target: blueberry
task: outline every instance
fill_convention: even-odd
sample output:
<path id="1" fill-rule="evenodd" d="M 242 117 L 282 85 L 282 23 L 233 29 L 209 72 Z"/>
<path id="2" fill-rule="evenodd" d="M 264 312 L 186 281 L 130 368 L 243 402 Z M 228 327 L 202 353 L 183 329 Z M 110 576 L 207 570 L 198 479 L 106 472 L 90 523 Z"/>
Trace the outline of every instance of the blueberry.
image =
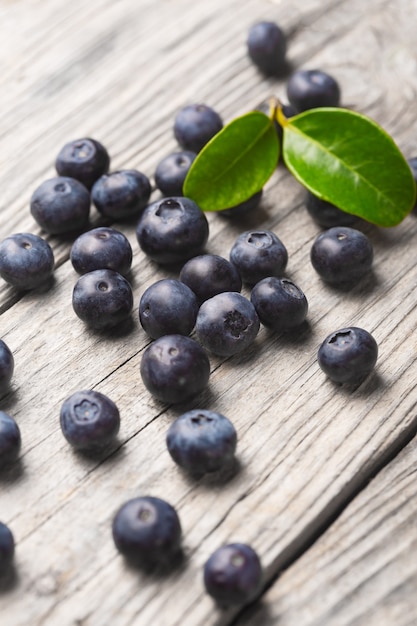
<path id="1" fill-rule="evenodd" d="M 409 165 L 414 179 L 417 185 L 417 157 L 414 157 L 407 160 L 407 161 Z M 417 200 L 416 203 L 417 205 Z"/>
<path id="2" fill-rule="evenodd" d="M 263 193 L 263 190 L 261 189 L 247 200 L 239 204 L 229 208 L 217 211 L 215 215 L 222 217 L 235 219 L 245 215 L 257 209 L 261 201 Z"/>
<path id="3" fill-rule="evenodd" d="M 247 298 L 236 292 L 223 292 L 205 301 L 201 306 L 197 316 L 196 331 L 198 339 L 205 348 L 216 355 L 229 356 L 236 354 L 245 350 L 256 338 L 260 325 L 258 316 L 253 305 Z"/>
<path id="4" fill-rule="evenodd" d="M 164 335 L 176 334 L 189 335 L 194 327 L 199 307 L 196 295 L 188 286 L 175 279 L 162 279 L 148 287 L 142 295 L 139 306 L 139 319 L 142 326 L 149 336 L 155 339 Z"/>
<path id="5" fill-rule="evenodd" d="M 334 78 L 328 74 L 320 70 L 312 69 L 314 70 L 300 70 L 292 74 L 287 84 L 287 96 L 290 103 L 298 113 L 310 109 L 320 107 L 338 107 L 340 103 L 340 89 L 338 84 Z"/>
<path id="6" fill-rule="evenodd" d="M 96 180 L 108 171 L 110 160 L 108 153 L 102 144 L 95 140 L 90 138 L 83 138 L 66 143 L 58 154 L 55 165 L 59 175 L 74 178 L 81 182 L 90 190 Z"/>
<path id="7" fill-rule="evenodd" d="M 54 268 L 54 256 L 51 247 L 45 240 L 38 236 L 30 233 L 20 233 L 11 235 L 3 240 L 0 244 L 0 274 L 4 280 L 18 289 L 25 290 L 36 288 L 47 281 L 52 276 Z"/>
<path id="8" fill-rule="evenodd" d="M 267 277 L 256 284 L 251 293 L 251 299 L 260 320 L 265 326 L 276 331 L 285 331 L 293 329 L 303 323 L 306 317 L 308 309 L 308 303 L 303 291 L 287 278 Z"/>
<path id="9" fill-rule="evenodd" d="M 247 39 L 247 46 L 249 56 L 258 68 L 267 75 L 274 75 L 281 74 L 285 66 L 285 59 L 287 46 L 286 42 L 286 38 L 281 28 L 275 22 L 262 21 L 252 26 L 249 31 Z"/>
<path id="10" fill-rule="evenodd" d="M 222 606 L 245 604 L 253 600 L 260 590 L 262 578 L 262 569 L 259 557 L 253 548 L 248 545 L 240 543 L 233 543 L 221 547 L 212 554 L 205 564 L 204 569 L 204 582 L 207 592 Z"/>
<path id="11" fill-rule="evenodd" d="M 0 468 L 2 468 L 13 463 L 18 457 L 21 446 L 21 437 L 20 430 L 15 420 L 10 416 L 2 411 L 0 411 Z"/>
<path id="12" fill-rule="evenodd" d="M 97 209 L 103 216 L 116 220 L 124 219 L 139 216 L 147 205 L 151 194 L 151 186 L 148 178 L 142 173 L 136 170 L 121 170 L 109 174 L 105 174 L 96 181 L 91 192 L 93 202 Z"/>
<path id="13" fill-rule="evenodd" d="M 344 211 L 343 211 L 331 203 L 319 198 L 307 190 L 306 201 L 306 207 L 308 212 L 318 225 L 324 228 L 330 228 L 336 226 L 352 226 L 358 219 L 357 217 Z"/>
<path id="14" fill-rule="evenodd" d="M 243 232 L 236 240 L 230 252 L 230 260 L 237 268 L 244 282 L 251 284 L 255 284 L 265 277 L 272 276 L 280 276 L 285 269 L 288 259 L 288 254 L 284 245 L 278 237 L 271 231 L 261 230 Z"/>
<path id="15" fill-rule="evenodd" d="M 188 261 L 183 267 L 180 273 L 180 280 L 187 285 L 196 295 L 200 303 L 224 291 L 241 291 L 242 283 L 240 276 L 235 266 L 231 264 L 228 260 L 218 255 L 207 254 L 194 257 Z"/>
<path id="16" fill-rule="evenodd" d="M 174 461 L 179 465 L 192 473 L 199 474 L 216 471 L 230 464 L 233 460 L 237 442 L 237 435 L 233 424 L 223 415 L 212 411 L 197 409 L 183 414 L 170 426 L 166 438 L 168 450 Z"/>
<path id="17" fill-rule="evenodd" d="M 378 354 L 378 346 L 372 335 L 366 330 L 356 327 L 348 327 L 336 331 L 330 334 L 323 342 L 318 351 L 318 362 L 320 367 L 329 378 L 335 382 L 340 383 L 357 383 L 362 382 L 375 366 Z"/>
<path id="18" fill-rule="evenodd" d="M 156 398 L 165 403 L 176 403 L 185 402 L 197 395 L 207 386 L 210 373 L 210 366 L 208 356 L 200 345 L 191 338 L 176 334 L 162 336 L 154 341 L 145 351 L 142 358 L 140 369 L 142 379 L 145 386 Z"/>
<path id="19" fill-rule="evenodd" d="M 314 268 L 324 281 L 337 285 L 352 285 L 357 282 L 371 269 L 373 258 L 373 247 L 367 236 L 360 231 L 349 227 L 333 227 L 320 234 L 315 240 L 311 249 L 311 261 Z"/>
<path id="20" fill-rule="evenodd" d="M 14 554 L 15 548 L 15 544 L 13 535 L 10 529 L 7 525 L 0 521 L 0 574 L 3 575 L 8 571 L 13 561 Z"/>
<path id="21" fill-rule="evenodd" d="M 162 192 L 166 196 L 183 196 L 183 184 L 190 168 L 197 155 L 195 152 L 185 150 L 171 154 L 163 159 L 158 165 L 155 172 L 155 181 L 156 185 Z"/>
<path id="22" fill-rule="evenodd" d="M 105 447 L 114 440 L 119 430 L 120 424 L 119 411 L 115 403 L 102 393 L 91 390 L 83 390 L 76 392 L 66 399 L 62 405 L 60 412 L 60 423 L 62 432 L 67 441 L 76 449 L 85 450 Z"/>
<path id="23" fill-rule="evenodd" d="M 71 261 L 74 268 L 79 274 L 84 274 L 91 271 L 99 269 L 108 269 L 113 270 L 121 274 L 127 274 L 131 268 L 132 258 L 132 249 L 128 240 L 124 234 L 115 229 L 106 227 L 98 227 L 79 236 L 74 242 L 71 249 L 70 256 Z"/>
<path id="24" fill-rule="evenodd" d="M 209 228 L 207 218 L 195 202 L 185 197 L 173 197 L 156 201 L 147 207 L 139 220 L 136 231 L 138 242 L 142 250 L 152 259 L 158 263 L 164 264 L 179 263 L 199 254 L 202 250 L 208 239 Z"/>
<path id="25" fill-rule="evenodd" d="M 177 113 L 174 124 L 174 134 L 179 144 L 186 150 L 198 153 L 210 139 L 222 129 L 223 123 L 218 113 L 208 106 L 204 104 L 192 104 L 183 108 Z"/>
<path id="26" fill-rule="evenodd" d="M 114 542 L 119 552 L 135 564 L 147 567 L 154 565 L 169 565 L 181 550 L 181 538 L 182 534 L 180 520 L 174 507 L 164 500 L 155 497 L 145 496 L 131 499 L 121 506 L 115 515 L 112 526 L 112 531 Z"/>
<path id="27" fill-rule="evenodd" d="M 90 194 L 83 184 L 73 178 L 59 176 L 45 181 L 36 189 L 31 198 L 30 205 L 31 214 L 35 220 L 44 231 L 51 234 L 60 234 L 80 230 L 88 224 L 90 209 Z"/>
<path id="28" fill-rule="evenodd" d="M 0 339 L 0 393 L 6 390 L 10 382 L 13 375 L 14 367 L 14 358 L 12 352 L 4 341 Z"/>
<path id="29" fill-rule="evenodd" d="M 100 329 L 114 326 L 128 318 L 133 306 L 133 296 L 130 284 L 121 274 L 112 270 L 105 269 L 88 272 L 79 278 L 74 288 L 72 300 L 73 308 L 78 317 L 88 324 L 91 328 Z"/>

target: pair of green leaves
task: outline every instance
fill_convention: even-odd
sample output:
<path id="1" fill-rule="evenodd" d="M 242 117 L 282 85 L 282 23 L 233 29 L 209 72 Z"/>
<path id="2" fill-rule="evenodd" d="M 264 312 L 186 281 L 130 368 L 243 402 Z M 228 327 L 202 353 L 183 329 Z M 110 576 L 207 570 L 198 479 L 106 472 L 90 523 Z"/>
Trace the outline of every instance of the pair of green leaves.
<path id="1" fill-rule="evenodd" d="M 272 105 L 270 117 L 259 111 L 253 111 L 234 120 L 220 131 L 201 151 L 191 167 L 184 184 L 184 195 L 191 198 L 205 211 L 217 211 L 235 206 L 247 200 L 264 186 L 276 167 L 280 153 L 280 145 L 275 126 L 277 120 L 283 130 L 282 152 L 285 164 L 298 181 L 315 195 L 348 212 L 380 226 L 388 227 L 397 225 L 414 207 L 416 192 L 416 185 L 408 163 L 392 139 L 382 128 L 365 116 L 342 108 L 328 108 L 312 109 L 287 119 L 283 115 L 281 107 Z"/>

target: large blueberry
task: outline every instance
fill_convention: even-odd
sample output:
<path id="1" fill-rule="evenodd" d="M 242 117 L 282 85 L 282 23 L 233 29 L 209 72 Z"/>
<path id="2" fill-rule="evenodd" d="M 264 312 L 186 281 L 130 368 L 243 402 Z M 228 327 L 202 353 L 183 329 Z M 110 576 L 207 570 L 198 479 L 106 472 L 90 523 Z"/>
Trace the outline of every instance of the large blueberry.
<path id="1" fill-rule="evenodd" d="M 267 277 L 256 284 L 252 290 L 251 295 L 251 301 L 253 304 L 261 322 L 267 327 L 277 331 L 285 331 L 290 330 L 298 326 L 305 320 L 308 309 L 308 303 L 303 291 L 287 278 Z"/>
<path id="2" fill-rule="evenodd" d="M 52 276 L 54 268 L 54 256 L 51 247 L 45 240 L 38 236 L 30 233 L 17 233 L 5 238 L 0 244 L 0 274 L 4 280 L 18 289 L 23 290 L 33 289 L 44 283 Z"/>
<path id="3" fill-rule="evenodd" d="M 4 341 L 0 339 L 0 393 L 4 391 L 8 386 L 13 375 L 14 367 L 14 358 L 12 352 Z"/>
<path id="4" fill-rule="evenodd" d="M 174 123 L 174 134 L 179 144 L 186 150 L 198 153 L 210 139 L 222 129 L 223 125 L 222 119 L 217 112 L 207 105 L 198 103 L 186 106 L 177 113 Z"/>
<path id="5" fill-rule="evenodd" d="M 121 274 L 112 270 L 104 269 L 88 272 L 79 278 L 74 288 L 72 299 L 73 308 L 78 317 L 94 329 L 101 329 L 114 326 L 128 318 L 133 306 L 133 296 L 130 284 Z"/>
<path id="6" fill-rule="evenodd" d="M 199 301 L 202 302 L 224 291 L 232 291 L 241 292 L 242 281 L 239 273 L 235 266 L 226 259 L 218 255 L 207 254 L 197 256 L 186 262 L 180 273 L 180 280 L 187 285 L 196 295 Z"/>
<path id="7" fill-rule="evenodd" d="M 175 264 L 186 260 L 201 253 L 208 238 L 209 229 L 207 218 L 195 202 L 185 197 L 173 197 L 159 200 L 149 205 L 143 213 L 138 223 L 136 233 L 140 247 L 151 259 L 162 264 Z"/>
<path id="8" fill-rule="evenodd" d="M 190 168 L 197 155 L 195 152 L 184 150 L 185 151 L 176 152 L 165 157 L 158 165 L 155 172 L 155 181 L 156 185 L 162 192 L 166 196 L 183 196 L 183 184 Z"/>
<path id="9" fill-rule="evenodd" d="M 130 269 L 132 261 L 132 249 L 128 240 L 124 234 L 113 228 L 105 227 L 98 227 L 80 235 L 74 242 L 71 249 L 70 256 L 71 261 L 74 268 L 79 274 L 82 274 L 99 269 L 110 269 L 122 274 L 127 274 Z"/>
<path id="10" fill-rule="evenodd" d="M 154 565 L 169 565 L 181 550 L 181 542 L 182 532 L 179 517 L 174 507 L 164 500 L 149 496 L 143 496 L 129 500 L 119 508 L 113 520 L 112 529 L 113 540 L 120 553 L 135 564 L 147 567 Z"/>
<path id="11" fill-rule="evenodd" d="M 4 467 L 13 463 L 18 457 L 21 446 L 21 437 L 20 430 L 15 420 L 10 416 L 2 411 L 0 411 L 0 468 Z"/>
<path id="12" fill-rule="evenodd" d="M 141 376 L 145 386 L 157 399 L 167 403 L 178 403 L 185 402 L 198 394 L 207 386 L 210 373 L 210 366 L 207 354 L 197 342 L 186 336 L 176 334 L 162 336 L 154 341 L 144 352 L 140 367 Z"/>
<path id="13" fill-rule="evenodd" d="M 9 569 L 13 561 L 14 554 L 15 550 L 15 543 L 13 535 L 9 527 L 4 523 L 0 521 L 0 574 L 2 575 L 6 573 Z"/>
<path id="14" fill-rule="evenodd" d="M 306 201 L 306 207 L 308 212 L 318 225 L 325 229 L 337 226 L 352 226 L 359 218 L 340 209 L 331 203 L 319 198 L 307 190 Z"/>
<path id="15" fill-rule="evenodd" d="M 74 393 L 63 402 L 60 412 L 60 422 L 62 433 L 69 443 L 76 449 L 84 450 L 104 447 L 111 443 L 119 431 L 120 423 L 119 411 L 115 403 L 102 393 L 91 390 L 82 390 Z"/>
<path id="16" fill-rule="evenodd" d="M 202 345 L 212 353 L 222 356 L 230 356 L 243 351 L 255 340 L 260 326 L 259 318 L 252 303 L 238 292 L 223 292 L 205 301 L 201 306 L 197 316 L 196 327 L 197 336 Z"/>
<path id="17" fill-rule="evenodd" d="M 340 87 L 334 78 L 321 70 L 314 69 L 312 70 L 300 70 L 293 73 L 289 79 L 287 85 L 287 96 L 290 103 L 298 113 L 310 109 L 320 107 L 338 107 L 340 103 Z"/>
<path id="18" fill-rule="evenodd" d="M 239 543 L 233 543 L 221 547 L 212 554 L 205 564 L 204 569 L 204 582 L 207 592 L 222 606 L 245 604 L 253 600 L 260 590 L 262 579 L 262 568 L 260 560 L 255 550 L 250 545 Z"/>
<path id="19" fill-rule="evenodd" d="M 183 414 L 169 427 L 166 439 L 168 451 L 176 463 L 192 473 L 199 474 L 216 471 L 230 464 L 233 459 L 237 443 L 237 435 L 234 427 L 230 420 L 221 414 L 209 410 L 197 409 Z"/>
<path id="20" fill-rule="evenodd" d="M 287 46 L 286 42 L 286 38 L 282 30 L 275 22 L 263 21 L 253 25 L 249 30 L 247 40 L 247 47 L 249 56 L 258 68 L 266 74 L 271 75 L 278 75 L 282 73 L 285 66 L 285 59 Z"/>
<path id="21" fill-rule="evenodd" d="M 258 282 L 262 279 L 269 276 L 280 276 L 285 269 L 288 259 L 288 254 L 286 248 L 280 239 L 276 236 L 274 232 L 266 230 L 256 230 L 243 232 L 235 241 L 230 252 L 230 260 L 236 266 L 243 281 L 250 284 L 254 284 Z"/>
<path id="22" fill-rule="evenodd" d="M 90 190 L 96 180 L 109 170 L 110 159 L 107 151 L 101 143 L 96 140 L 89 138 L 83 138 L 67 142 L 60 151 L 57 157 L 55 165 L 59 175 L 74 178 L 81 182 Z"/>
<path id="23" fill-rule="evenodd" d="M 45 181 L 36 189 L 31 198 L 30 207 L 32 215 L 41 228 L 46 232 L 52 234 L 61 234 L 83 229 L 88 223 L 90 210 L 90 195 L 86 187 L 76 179 L 63 176 L 59 176 Z"/>
<path id="24" fill-rule="evenodd" d="M 139 319 L 142 326 L 149 336 L 155 339 L 164 335 L 176 334 L 189 335 L 194 328 L 199 306 L 196 295 L 186 284 L 174 279 L 163 279 L 149 286 L 142 295 L 139 306 Z"/>
<path id="25" fill-rule="evenodd" d="M 378 353 L 378 346 L 372 335 L 366 330 L 356 327 L 348 327 L 336 331 L 327 336 L 321 345 L 318 351 L 318 362 L 321 368 L 329 378 L 335 382 L 342 383 L 357 383 L 362 381 L 372 370 L 376 364 Z"/>
<path id="26" fill-rule="evenodd" d="M 106 217 L 116 220 L 124 219 L 134 217 L 138 217 L 143 210 L 147 206 L 151 192 L 151 186 L 149 180 L 146 175 L 136 170 L 122 170 L 102 175 L 95 183 L 91 192 L 93 202 L 99 212 Z"/>

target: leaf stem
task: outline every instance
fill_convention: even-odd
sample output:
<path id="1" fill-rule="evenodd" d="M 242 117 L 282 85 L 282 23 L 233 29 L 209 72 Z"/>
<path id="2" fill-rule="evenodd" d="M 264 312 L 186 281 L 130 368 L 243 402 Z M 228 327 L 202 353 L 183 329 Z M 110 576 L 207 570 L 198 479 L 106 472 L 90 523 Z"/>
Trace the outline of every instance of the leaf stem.
<path id="1" fill-rule="evenodd" d="M 281 102 L 277 101 L 276 105 L 275 114 L 275 118 L 282 128 L 284 128 L 288 126 L 289 122 L 287 118 L 284 114 Z"/>

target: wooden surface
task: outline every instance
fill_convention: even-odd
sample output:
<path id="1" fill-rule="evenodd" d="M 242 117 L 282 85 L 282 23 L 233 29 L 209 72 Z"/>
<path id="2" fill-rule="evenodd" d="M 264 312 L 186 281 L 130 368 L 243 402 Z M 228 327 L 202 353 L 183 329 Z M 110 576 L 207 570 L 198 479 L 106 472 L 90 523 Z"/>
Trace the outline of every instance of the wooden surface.
<path id="1" fill-rule="evenodd" d="M 223 626 L 227 624 L 410 625 L 417 622 L 416 572 L 414 563 L 416 494 L 414 489 L 416 416 L 417 326 L 417 218 L 412 214 L 397 228 L 385 230 L 363 225 L 375 248 L 374 271 L 349 293 L 325 286 L 309 264 L 309 249 L 319 230 L 305 211 L 303 190 L 281 165 L 267 185 L 260 210 L 237 225 L 209 214 L 210 234 L 207 251 L 227 256 L 237 234 L 253 226 L 274 229 L 289 251 L 288 275 L 305 291 L 310 304 L 308 322 L 294 337 L 277 336 L 262 329 L 252 349 L 228 360 L 210 356 L 212 372 L 208 390 L 186 407 L 168 407 L 154 400 L 143 387 L 139 373 L 140 358 L 149 341 L 137 320 L 137 306 L 144 289 L 157 279 L 175 274 L 147 260 L 136 244 L 134 224 L 114 224 L 130 238 L 134 251 L 132 276 L 135 302 L 131 325 L 109 335 L 90 332 L 72 312 L 71 293 L 77 277 L 68 259 L 71 241 L 48 236 L 57 260 L 53 286 L 25 294 L 0 284 L 0 335 L 14 352 L 16 367 L 11 392 L 0 399 L 0 409 L 16 417 L 22 432 L 22 455 L 15 467 L 0 475 L 0 517 L 14 532 L 16 543 L 15 579 L 0 591 L 1 624 L 7 626 Z M 41 234 L 29 212 L 29 199 L 37 185 L 54 174 L 54 158 L 65 141 L 91 135 L 104 143 L 112 156 L 112 169 L 135 167 L 151 177 L 159 160 L 177 147 L 171 130 L 176 111 L 187 103 L 201 101 L 213 106 L 227 122 L 273 94 L 285 99 L 285 80 L 262 78 L 246 56 L 245 42 L 248 26 L 260 19 L 275 19 L 289 35 L 288 56 L 294 69 L 318 67 L 334 75 L 341 84 L 343 104 L 370 116 L 390 132 L 407 158 L 417 154 L 415 25 L 417 4 L 414 0 L 297 0 L 291 3 L 265 0 L 174 0 L 72 0 L 0 0 L 0 238 L 23 230 Z M 110 528 L 115 511 L 128 498 L 145 494 L 163 497 L 177 508 L 183 525 L 185 562 L 167 577 L 150 577 L 128 567 L 113 545 Z M 165 447 L 165 432 L 175 416 L 192 406 L 217 410 L 231 418 L 238 432 L 239 472 L 222 480 L 210 476 L 194 482 L 175 467 Z M 202 589 L 202 566 L 212 551 L 230 540 L 251 543 L 262 557 L 266 594 L 254 608 L 220 611 Z M 73 453 L 61 434 L 58 415 L 63 400 L 75 390 L 90 388 L 106 393 L 119 407 L 123 424 L 113 453 L 92 458 Z M 329 332 L 352 323 L 371 331 L 380 346 L 376 371 L 357 389 L 337 387 L 325 378 L 316 362 L 317 347 Z M 92 225 L 100 221 L 92 209 Z"/>

